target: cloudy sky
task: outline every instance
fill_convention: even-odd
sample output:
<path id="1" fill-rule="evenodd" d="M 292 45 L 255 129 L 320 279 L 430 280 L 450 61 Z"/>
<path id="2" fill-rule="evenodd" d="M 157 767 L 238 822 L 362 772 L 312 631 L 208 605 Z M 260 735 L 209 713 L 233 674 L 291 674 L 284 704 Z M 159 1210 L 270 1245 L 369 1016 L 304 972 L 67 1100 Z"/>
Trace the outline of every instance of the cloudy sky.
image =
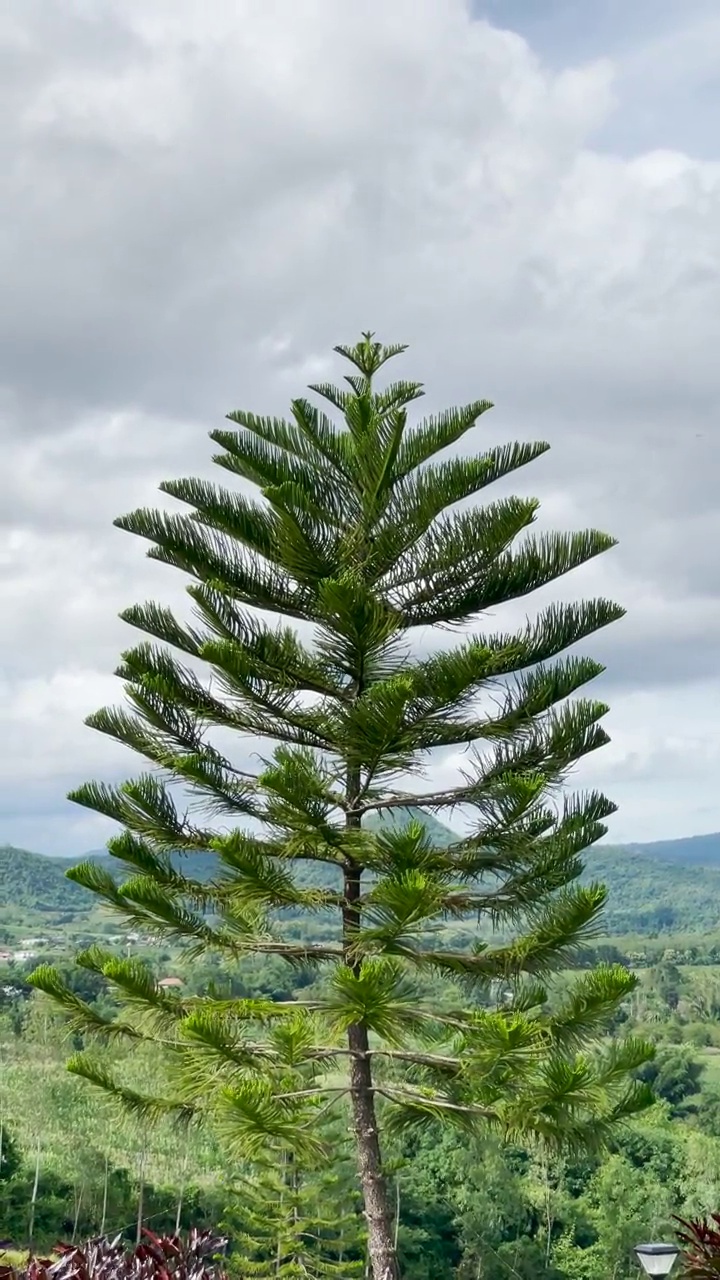
<path id="1" fill-rule="evenodd" d="M 142 599 L 182 600 L 180 575 L 144 560 L 145 545 L 111 527 L 115 515 L 160 500 L 158 481 L 188 474 L 212 475 L 208 432 L 235 406 L 281 413 L 307 382 L 336 371 L 329 350 L 369 327 L 385 340 L 411 343 L 403 373 L 426 382 L 428 409 L 485 395 L 496 403 L 475 436 L 477 447 L 513 438 L 546 438 L 553 450 L 516 479 L 516 488 L 542 497 L 545 527 L 595 525 L 619 536 L 619 548 L 564 585 L 571 594 L 609 593 L 628 606 L 629 615 L 590 646 L 609 666 L 602 682 L 614 744 L 585 764 L 580 780 L 604 787 L 620 805 L 611 836 L 634 841 L 720 830 L 720 417 L 720 142 L 720 9 L 711 0 L 477 0 L 212 0 L 10 0 L 0 17 L 0 255 L 3 289 L 0 335 L 1 479 L 0 840 L 47 852 L 80 852 L 103 843 L 110 829 L 64 800 L 67 789 L 88 777 L 120 778 L 141 766 L 81 723 L 87 713 L 122 696 L 112 673 L 120 651 L 139 637 L 116 619 L 119 609 Z"/>

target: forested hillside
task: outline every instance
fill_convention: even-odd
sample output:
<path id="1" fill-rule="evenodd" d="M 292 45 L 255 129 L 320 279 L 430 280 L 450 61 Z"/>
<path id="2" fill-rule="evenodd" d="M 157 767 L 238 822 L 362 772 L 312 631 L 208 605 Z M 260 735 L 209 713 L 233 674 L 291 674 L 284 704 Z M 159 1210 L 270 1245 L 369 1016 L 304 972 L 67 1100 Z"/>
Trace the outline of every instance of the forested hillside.
<path id="1" fill-rule="evenodd" d="M 596 846 L 588 854 L 585 878 L 597 879 L 609 886 L 609 897 L 606 913 L 606 929 L 613 934 L 668 932 L 713 932 L 720 922 L 720 864 L 704 866 L 685 863 L 679 855 L 675 860 L 669 855 L 657 856 L 650 851 L 654 846 L 627 848 Z"/>
<path id="2" fill-rule="evenodd" d="M 65 874 L 67 863 L 6 845 L 0 848 L 0 905 L 10 904 L 15 908 L 38 912 L 71 910 L 82 910 L 89 905 L 90 897 L 84 889 L 68 880 Z"/>
<path id="3" fill-rule="evenodd" d="M 689 839 L 623 847 L 596 845 L 588 853 L 585 880 L 599 880 L 608 886 L 609 896 L 605 919 L 610 934 L 703 933 L 715 931 L 720 923 L 720 835 L 707 835 Z M 66 879 L 64 871 L 76 862 L 89 858 L 101 860 L 113 869 L 117 864 L 102 850 L 94 850 L 79 857 L 67 859 L 51 858 L 6 846 L 0 850 L 0 901 L 36 911 L 83 911 L 92 904 L 89 893 Z M 183 855 L 183 869 L 191 876 L 204 881 L 215 871 L 215 858 L 210 854 Z M 455 834 L 430 815 L 421 815 L 429 835 L 438 846 L 449 843 Z M 418 813 L 400 810 L 391 821 L 398 822 Z M 317 880 L 318 867 L 307 868 Z M 332 880 L 332 869 L 327 869 L 328 883 Z"/>
<path id="4" fill-rule="evenodd" d="M 720 1203 L 720 969 L 664 962 L 641 971 L 639 988 L 623 1014 L 626 1028 L 652 1033 L 659 1045 L 657 1062 L 650 1064 L 660 1104 L 631 1127 L 618 1130 L 607 1153 L 548 1159 L 540 1151 L 446 1131 L 435 1122 L 422 1131 L 392 1136 L 388 1146 L 405 1280 L 606 1280 L 633 1280 L 631 1247 L 642 1238 L 672 1238 L 672 1214 L 708 1211 Z M 104 1230 L 134 1239 L 138 1210 L 155 1231 L 226 1222 L 236 1251 L 245 1248 L 244 1232 L 251 1229 L 270 1239 L 279 1231 L 280 1209 L 269 1173 L 267 1187 L 229 1179 L 225 1154 L 212 1137 L 192 1129 L 181 1136 L 165 1123 L 148 1128 L 116 1113 L 98 1092 L 64 1070 L 70 1043 L 57 1015 L 22 978 L 28 967 L 13 966 L 0 984 L 0 1123 L 3 1135 L 0 1210 L 5 1238 L 24 1247 L 31 1222 L 37 1249 L 50 1248 L 59 1236 L 83 1238 Z M 216 988 L 235 998 L 292 999 L 310 993 L 319 977 L 311 971 L 286 969 L 280 959 L 247 959 L 232 969 L 157 949 L 149 953 L 158 973 L 175 975 L 190 996 Z M 322 1129 L 335 1157 L 332 1169 L 303 1173 L 298 1196 L 306 1214 L 321 1197 L 325 1217 L 338 1224 L 327 1249 L 348 1266 L 340 1275 L 351 1280 L 363 1255 L 358 1243 L 360 1208 L 348 1149 L 347 1126 L 342 1122 Z M 108 1061 L 123 1061 L 127 1083 L 144 1086 L 158 1074 L 158 1055 L 110 1051 Z M 96 975 L 66 966 L 79 994 L 105 1016 L 112 1008 Z M 446 1002 L 450 1008 L 458 994 L 448 987 Z"/>

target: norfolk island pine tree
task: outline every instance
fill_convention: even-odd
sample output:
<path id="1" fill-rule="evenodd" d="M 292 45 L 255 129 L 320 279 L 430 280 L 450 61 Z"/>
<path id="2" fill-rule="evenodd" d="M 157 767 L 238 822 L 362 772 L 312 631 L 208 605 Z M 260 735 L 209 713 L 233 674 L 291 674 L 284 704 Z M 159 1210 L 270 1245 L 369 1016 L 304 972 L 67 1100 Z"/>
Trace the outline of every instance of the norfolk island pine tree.
<path id="1" fill-rule="evenodd" d="M 187 624 L 155 602 L 131 607 L 120 616 L 151 638 L 124 653 L 119 670 L 131 708 L 101 710 L 87 723 L 143 754 L 153 769 L 118 787 L 92 781 L 69 798 L 122 824 L 107 848 L 129 878 L 122 882 L 91 862 L 68 873 L 135 926 L 241 963 L 248 954 L 280 955 L 290 964 L 313 964 L 326 976 L 319 995 L 287 1002 L 187 997 L 159 989 L 143 964 L 92 948 L 77 960 L 107 978 L 124 1009 L 113 1022 L 75 997 L 48 966 L 35 971 L 34 984 L 61 1001 L 76 1027 L 100 1037 L 160 1041 L 168 1067 L 167 1097 L 148 1097 L 121 1084 L 97 1052 L 78 1054 L 68 1065 L 139 1113 L 215 1123 L 229 1152 L 245 1160 L 277 1143 L 317 1159 L 319 1114 L 348 1098 L 373 1280 L 390 1280 L 398 1274 L 390 1198 L 382 1164 L 381 1131 L 437 1120 L 466 1127 L 488 1124 L 511 1136 L 577 1145 L 599 1140 L 652 1099 L 633 1073 L 653 1052 L 644 1041 L 607 1039 L 608 1022 L 635 982 L 621 966 L 580 973 L 562 1007 L 548 1014 L 543 984 L 597 929 L 605 890 L 579 884 L 583 851 L 603 835 L 614 806 L 600 794 L 564 795 L 560 786 L 573 763 L 605 743 L 602 702 L 573 695 L 603 670 L 597 662 L 565 652 L 624 613 L 606 599 L 551 606 L 512 634 L 480 631 L 482 614 L 545 586 L 615 545 L 601 532 L 529 535 L 539 504 L 528 498 L 467 502 L 546 451 L 545 443 L 509 444 L 472 456 L 448 455 L 491 406 L 483 400 L 408 424 L 408 408 L 423 390 L 404 380 L 378 387 L 378 372 L 405 347 L 383 347 L 367 333 L 356 346 L 335 349 L 352 367 L 342 388 L 324 384 L 309 389 L 335 411 L 338 422 L 302 397 L 286 422 L 241 411 L 228 415 L 235 428 L 210 432 L 220 466 L 261 491 L 257 496 L 190 478 L 160 485 L 191 513 L 139 510 L 114 523 L 152 543 L 149 556 L 189 574 L 194 620 Z M 299 943 L 285 938 L 279 910 L 337 913 L 337 940 Z M 449 848 L 434 848 L 418 821 L 401 821 L 408 807 L 440 816 L 460 805 L 473 821 Z M 481 919 L 496 927 L 495 940 L 446 947 L 437 931 L 445 923 Z M 422 990 L 425 974 L 451 976 L 468 997 L 458 1009 L 439 1008 Z M 450 788 L 432 786 L 432 761 L 447 748 L 467 749 L 467 767 Z M 219 727 L 265 758 L 256 771 L 241 768 L 209 740 Z M 209 883 L 184 875 L 181 854 L 202 851 L 216 860 Z M 446 641 L 418 652 L 418 630 Z M 397 820 L 378 829 L 366 824 L 380 813 Z M 316 876 L 292 874 L 298 860 Z M 494 1005 L 477 993 L 501 991 Z"/>

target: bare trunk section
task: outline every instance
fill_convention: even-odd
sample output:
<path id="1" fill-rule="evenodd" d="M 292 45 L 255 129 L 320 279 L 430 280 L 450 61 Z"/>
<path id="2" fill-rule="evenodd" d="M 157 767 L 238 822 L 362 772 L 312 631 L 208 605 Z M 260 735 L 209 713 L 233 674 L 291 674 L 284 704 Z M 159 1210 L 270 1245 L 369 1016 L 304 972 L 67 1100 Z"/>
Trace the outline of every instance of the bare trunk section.
<path id="1" fill-rule="evenodd" d="M 109 1164 L 109 1157 L 106 1152 L 105 1158 L 103 1192 L 102 1214 L 100 1230 L 100 1235 L 105 1236 L 108 1203 Z"/>
<path id="2" fill-rule="evenodd" d="M 367 1027 L 361 1024 L 352 1024 L 348 1029 L 350 1090 L 359 1179 L 363 1196 L 368 1235 L 368 1252 L 373 1280 L 397 1280 L 398 1274 L 392 1210 L 388 1186 L 383 1175 L 381 1150 L 377 1122 Z M 352 947 L 361 923 L 360 899 L 362 868 L 348 858 L 344 872 L 343 943 L 347 963 L 356 974 L 360 974 L 360 962 Z M 349 799 L 357 795 L 358 779 L 349 774 L 347 792 Z M 360 825 L 360 818 L 349 814 L 347 825 L 354 828 Z"/>
<path id="3" fill-rule="evenodd" d="M 368 1248 L 373 1280 L 397 1280 L 398 1274 L 392 1212 L 387 1184 L 382 1171 L 382 1160 L 375 1106 L 370 1060 L 367 1055 L 368 1040 L 366 1027 L 353 1023 L 347 1032 L 350 1051 L 350 1083 L 359 1180 L 362 1188 L 368 1233 Z"/>
<path id="4" fill-rule="evenodd" d="M 185 1188 L 187 1178 L 189 1158 L 188 1145 L 186 1147 L 181 1170 L 176 1211 L 175 1232 L 176 1236 L 180 1234 L 183 1204 Z"/>
<path id="5" fill-rule="evenodd" d="M 40 1174 L 41 1148 L 41 1140 L 38 1136 L 36 1148 L 35 1173 L 31 1199 L 29 1224 L 28 1231 L 28 1242 L 31 1251 L 34 1241 L 34 1232 L 36 1209 L 39 1188 Z"/>
<path id="6" fill-rule="evenodd" d="M 75 1187 L 75 1207 L 73 1227 L 72 1238 L 72 1244 L 76 1242 L 85 1189 L 84 1183 L 81 1183 L 79 1189 Z"/>
<path id="7" fill-rule="evenodd" d="M 144 1144 L 141 1153 L 139 1169 L 139 1185 L 136 1230 L 136 1244 L 140 1244 L 142 1239 L 142 1235 L 144 1216 L 145 1173 L 146 1149 Z"/>
<path id="8" fill-rule="evenodd" d="M 372 1280 L 399 1280 L 393 1224 L 393 1214 L 388 1187 L 383 1172 L 367 1027 L 360 1022 L 348 1026 L 349 1080 L 358 1175 L 363 1197 L 367 1231 L 367 1246 Z M 344 961 L 356 976 L 360 975 L 362 960 L 356 948 L 357 936 L 362 924 L 361 898 L 363 868 L 348 851 L 343 868 L 344 885 L 343 889 L 342 928 Z M 358 831 L 362 823 L 361 815 L 352 809 L 361 792 L 361 769 L 356 763 L 348 764 L 346 776 L 346 829 Z M 356 698 L 361 697 L 364 689 L 363 670 L 358 670 L 354 692 Z"/>

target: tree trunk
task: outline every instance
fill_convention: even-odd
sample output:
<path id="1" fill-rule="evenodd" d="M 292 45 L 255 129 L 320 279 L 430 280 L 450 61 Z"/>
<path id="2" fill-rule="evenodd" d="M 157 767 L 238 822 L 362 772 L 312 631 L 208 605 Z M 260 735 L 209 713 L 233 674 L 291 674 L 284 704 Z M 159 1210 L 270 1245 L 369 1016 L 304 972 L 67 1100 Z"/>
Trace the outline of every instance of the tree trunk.
<path id="1" fill-rule="evenodd" d="M 383 1175 L 380 1142 L 377 1122 L 367 1027 L 359 1022 L 348 1026 L 349 1067 L 350 1089 L 358 1174 L 363 1197 L 368 1236 L 368 1253 L 373 1280 L 398 1280 L 397 1255 L 394 1239 L 393 1216 L 387 1184 Z M 344 867 L 344 902 L 342 910 L 343 947 L 345 962 L 358 977 L 361 972 L 361 959 L 354 948 L 361 925 L 362 867 L 351 857 L 346 857 Z M 346 783 L 346 796 L 349 808 L 346 817 L 346 829 L 359 830 L 362 818 L 350 808 L 360 793 L 360 774 L 358 768 L 348 767 Z M 356 694 L 362 693 L 362 683 L 359 679 Z"/>
<path id="2" fill-rule="evenodd" d="M 140 1244 L 142 1237 L 142 1233 L 144 1214 L 145 1171 L 145 1161 L 146 1153 L 144 1145 L 143 1147 L 140 1162 L 138 1202 L 136 1232 L 136 1243 Z"/>
<path id="3" fill-rule="evenodd" d="M 187 1145 L 181 1170 L 176 1211 L 175 1232 L 176 1236 L 180 1234 L 182 1212 L 184 1195 L 189 1159 Z"/>
<path id="4" fill-rule="evenodd" d="M 75 1187 L 75 1208 L 72 1238 L 72 1244 L 76 1242 L 78 1231 L 80 1215 L 84 1196 L 84 1184 L 81 1183 L 79 1190 Z"/>
<path id="5" fill-rule="evenodd" d="M 36 1150 L 35 1173 L 31 1199 L 30 1216 L 28 1232 L 28 1240 L 30 1251 L 34 1242 L 34 1235 L 35 1217 L 39 1186 L 40 1174 L 41 1141 L 38 1136 Z"/>
<path id="6" fill-rule="evenodd" d="M 368 1234 L 368 1248 L 373 1280 L 397 1280 L 398 1274 L 392 1215 L 387 1184 L 383 1175 L 381 1153 L 375 1107 L 370 1060 L 367 1055 L 368 1040 L 366 1027 L 354 1023 L 348 1030 L 348 1040 L 350 1051 L 350 1081 L 354 1130 L 357 1154 L 358 1172 L 363 1195 Z"/>
<path id="7" fill-rule="evenodd" d="M 109 1157 L 106 1152 L 105 1159 L 103 1190 L 102 1216 L 101 1220 L 100 1233 L 101 1237 L 105 1235 L 108 1204 L 109 1161 Z"/>
<path id="8" fill-rule="evenodd" d="M 293 1248 L 293 1262 L 302 1274 L 307 1273 L 301 1249 L 298 1230 L 299 1224 L 298 1200 L 299 1194 L 299 1180 L 294 1158 L 294 1154 L 291 1150 L 288 1154 L 289 1158 L 290 1178 L 290 1187 L 292 1198 Z"/>

